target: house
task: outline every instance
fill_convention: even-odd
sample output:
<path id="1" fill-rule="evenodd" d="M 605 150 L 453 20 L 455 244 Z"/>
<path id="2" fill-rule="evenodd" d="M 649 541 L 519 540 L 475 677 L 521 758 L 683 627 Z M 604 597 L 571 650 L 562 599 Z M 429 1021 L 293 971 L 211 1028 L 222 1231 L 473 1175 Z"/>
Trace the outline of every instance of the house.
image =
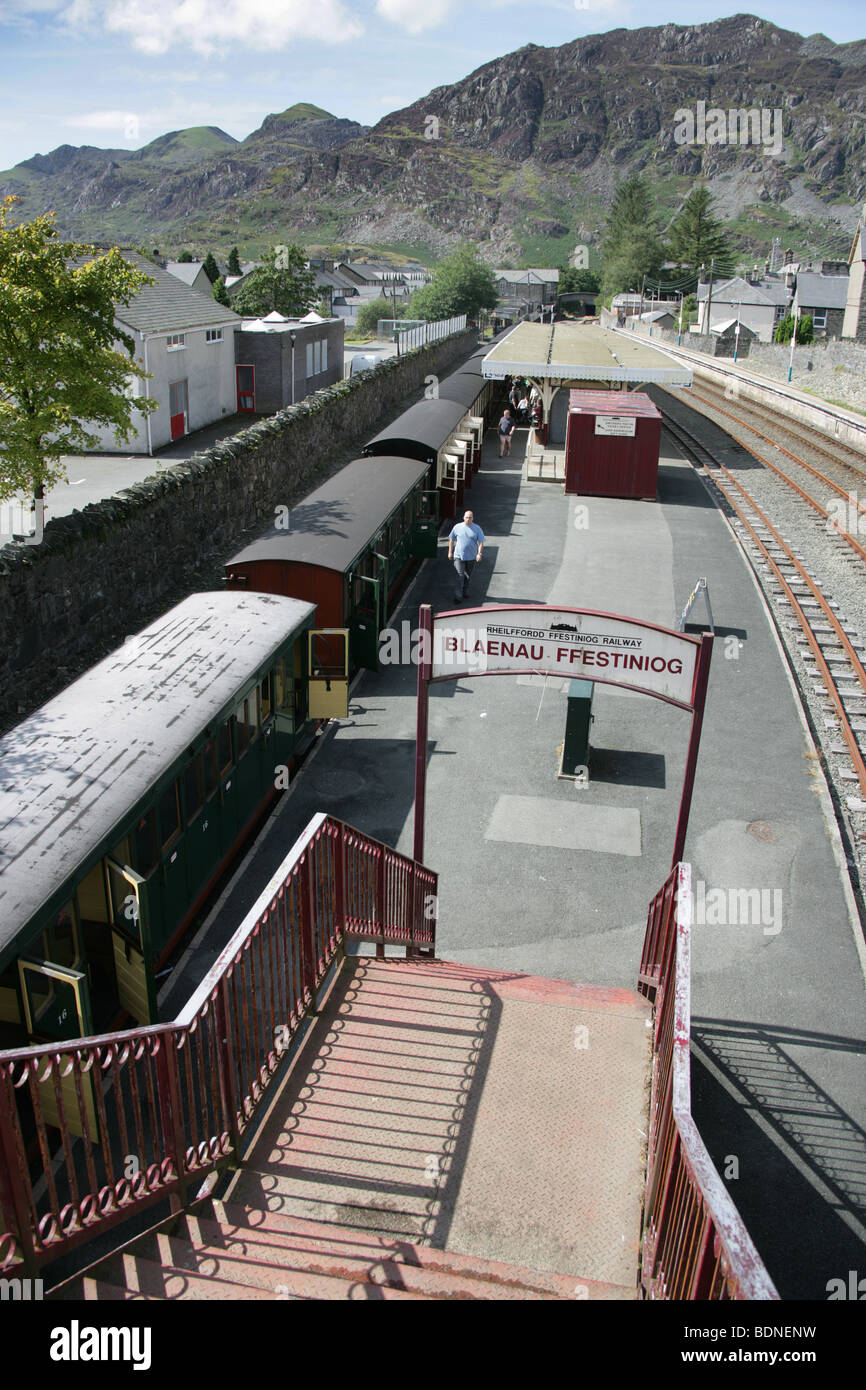
<path id="1" fill-rule="evenodd" d="M 814 337 L 836 338 L 841 337 L 849 288 L 849 278 L 846 265 L 843 273 L 838 273 L 835 267 L 826 262 L 819 273 L 812 270 L 800 270 L 797 275 L 792 310 L 800 316 L 811 315 Z"/>
<path id="2" fill-rule="evenodd" d="M 341 380 L 343 375 L 344 322 L 339 317 L 324 319 L 313 311 L 300 318 L 288 318 L 274 311 L 261 319 L 244 319 L 234 332 L 238 396 L 238 410 L 243 413 L 270 414 L 299 401 L 316 390 Z"/>
<path id="3" fill-rule="evenodd" d="M 736 317 L 732 317 L 727 320 L 714 324 L 710 331 L 710 337 L 716 340 L 713 349 L 713 355 L 719 357 L 747 356 L 750 343 L 756 339 L 757 335 L 746 323 Z"/>
<path id="4" fill-rule="evenodd" d="M 866 204 L 865 202 L 853 241 L 848 262 L 848 287 L 842 327 L 842 337 L 866 343 Z"/>
<path id="5" fill-rule="evenodd" d="M 173 440 L 234 414 L 237 409 L 233 329 L 241 322 L 239 316 L 213 299 L 183 283 L 177 276 L 132 252 L 124 252 L 124 258 L 156 282 L 143 287 L 128 305 L 117 308 L 116 324 L 135 341 L 134 356 L 150 377 L 129 379 L 131 396 L 155 399 L 160 407 L 139 422 L 135 435 L 119 446 L 110 427 L 93 427 L 101 452 L 151 453 Z"/>
<path id="6" fill-rule="evenodd" d="M 558 293 L 559 269 L 532 269 L 520 271 L 501 269 L 493 270 L 500 302 L 505 306 L 517 304 L 523 305 L 528 313 L 554 302 Z"/>
<path id="7" fill-rule="evenodd" d="M 212 297 L 213 285 L 205 272 L 203 262 L 194 261 L 190 262 L 167 261 L 165 267 L 167 271 L 189 287 L 208 296 Z"/>
<path id="8" fill-rule="evenodd" d="M 668 309 L 657 309 L 644 312 L 640 314 L 640 320 L 653 328 L 676 329 L 678 322 L 678 313 Z"/>
<path id="9" fill-rule="evenodd" d="M 697 333 L 705 334 L 733 318 L 751 329 L 760 341 L 771 343 L 776 326 L 786 314 L 794 291 L 789 284 L 790 276 L 783 279 L 772 275 L 763 276 L 753 275 L 748 278 L 738 276 L 711 284 L 700 283 L 697 290 L 698 314 Z"/>

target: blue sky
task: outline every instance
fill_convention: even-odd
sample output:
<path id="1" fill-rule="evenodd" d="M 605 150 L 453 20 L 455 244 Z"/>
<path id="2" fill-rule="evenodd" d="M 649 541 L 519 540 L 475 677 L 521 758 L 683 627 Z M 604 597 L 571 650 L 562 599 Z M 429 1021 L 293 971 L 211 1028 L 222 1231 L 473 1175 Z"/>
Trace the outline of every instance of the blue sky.
<path id="1" fill-rule="evenodd" d="M 244 138 L 268 114 L 303 100 L 369 124 L 425 95 L 431 88 L 456 81 L 487 61 L 531 42 L 552 47 L 588 33 L 665 23 L 690 24 L 744 11 L 747 5 L 669 3 L 663 10 L 619 0 L 215 0 L 0 0 L 0 169 L 64 143 L 136 149 L 164 132 L 192 125 L 218 125 L 237 138 Z M 838 43 L 866 37 L 866 20 L 860 0 L 831 0 L 819 7 L 796 1 L 763 5 L 760 17 L 806 35 L 819 31 Z"/>

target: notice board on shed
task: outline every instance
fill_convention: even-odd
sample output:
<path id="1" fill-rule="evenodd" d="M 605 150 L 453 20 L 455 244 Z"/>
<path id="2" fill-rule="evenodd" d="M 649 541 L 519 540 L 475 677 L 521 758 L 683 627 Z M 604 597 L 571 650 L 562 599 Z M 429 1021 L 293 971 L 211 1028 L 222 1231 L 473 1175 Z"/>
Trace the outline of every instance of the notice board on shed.
<path id="1" fill-rule="evenodd" d="M 645 393 L 572 389 L 570 393 L 566 441 L 565 491 L 581 495 L 655 499 L 656 495 L 662 416 L 652 401 Z"/>

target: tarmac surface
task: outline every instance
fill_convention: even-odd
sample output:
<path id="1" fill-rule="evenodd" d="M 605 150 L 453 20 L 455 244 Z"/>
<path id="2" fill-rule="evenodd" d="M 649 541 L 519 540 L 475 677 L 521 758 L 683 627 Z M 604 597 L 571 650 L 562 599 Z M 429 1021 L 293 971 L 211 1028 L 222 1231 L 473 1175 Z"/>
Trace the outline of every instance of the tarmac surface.
<path id="1" fill-rule="evenodd" d="M 827 1282 L 863 1265 L 866 1227 L 866 1111 L 863 941 L 826 786 L 770 617 L 731 532 L 695 473 L 664 435 L 657 502 L 565 497 L 559 486 L 522 480 L 524 430 L 510 459 L 498 460 L 492 433 L 466 503 L 487 535 L 484 556 L 473 577 L 469 603 L 543 603 L 590 608 L 674 626 L 698 577 L 707 576 L 717 628 L 686 855 L 694 882 L 692 1108 L 708 1148 L 783 1298 L 827 1298 Z M 445 683 L 431 688 L 425 862 L 440 874 L 437 955 L 445 960 L 613 987 L 635 987 L 648 902 L 669 872 L 691 716 L 647 697 L 596 685 L 588 785 L 557 779 L 557 750 L 565 728 L 565 682 L 507 676 Z M 396 664 L 362 676 L 353 689 L 348 720 L 330 726 L 162 993 L 161 1015 L 173 1018 L 316 811 L 327 811 L 411 855 L 417 669 Z M 415 628 L 421 601 L 439 611 L 453 608 L 453 581 L 443 538 L 437 560 L 425 561 L 391 623 Z"/>

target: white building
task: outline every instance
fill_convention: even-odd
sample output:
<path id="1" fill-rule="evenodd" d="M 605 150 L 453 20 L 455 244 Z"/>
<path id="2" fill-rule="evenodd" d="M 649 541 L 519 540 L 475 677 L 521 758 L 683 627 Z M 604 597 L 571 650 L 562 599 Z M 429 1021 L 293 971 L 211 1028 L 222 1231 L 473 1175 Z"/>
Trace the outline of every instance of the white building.
<path id="1" fill-rule="evenodd" d="M 143 288 L 128 305 L 119 307 L 116 317 L 117 326 L 135 340 L 135 358 L 151 379 L 131 378 L 132 396 L 155 399 L 159 408 L 146 417 L 132 415 L 139 422 L 137 431 L 126 443 L 118 444 L 110 427 L 94 427 L 100 451 L 149 454 L 174 440 L 237 412 L 237 395 L 234 330 L 242 325 L 240 316 L 133 252 L 123 256 L 156 282 Z"/>

